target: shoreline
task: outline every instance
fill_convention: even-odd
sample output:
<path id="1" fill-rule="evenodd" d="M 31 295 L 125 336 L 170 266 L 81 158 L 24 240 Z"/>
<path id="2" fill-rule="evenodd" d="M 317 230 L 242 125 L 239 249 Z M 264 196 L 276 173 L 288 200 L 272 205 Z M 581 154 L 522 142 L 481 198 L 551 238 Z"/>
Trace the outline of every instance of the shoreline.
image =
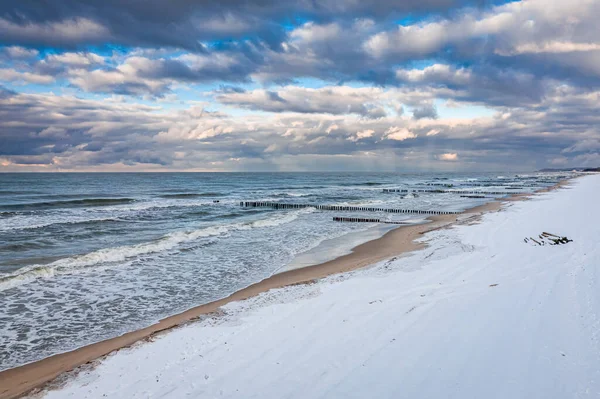
<path id="1" fill-rule="evenodd" d="M 215 314 L 224 304 L 249 298 L 272 289 L 299 284 L 306 284 L 325 277 L 358 269 L 426 247 L 425 243 L 418 243 L 414 240 L 428 232 L 466 221 L 471 221 L 485 213 L 499 210 L 505 202 L 523 200 L 536 193 L 547 192 L 565 186 L 571 179 L 566 179 L 550 187 L 526 194 L 517 194 L 468 209 L 458 214 L 433 216 L 427 218 L 431 223 L 405 226 L 401 226 L 386 233 L 381 237 L 356 246 L 350 253 L 326 262 L 301 268 L 281 272 L 236 292 L 222 299 L 192 308 L 186 311 L 166 318 L 148 327 L 79 348 L 72 351 L 54 355 L 34 362 L 0 372 L 0 399 L 16 398 L 42 388 L 65 372 L 73 370 L 80 366 L 94 362 L 115 351 L 131 346 L 137 342 L 147 340 L 158 334 L 193 321 L 201 317 Z M 462 218 L 472 213 L 472 217 Z"/>

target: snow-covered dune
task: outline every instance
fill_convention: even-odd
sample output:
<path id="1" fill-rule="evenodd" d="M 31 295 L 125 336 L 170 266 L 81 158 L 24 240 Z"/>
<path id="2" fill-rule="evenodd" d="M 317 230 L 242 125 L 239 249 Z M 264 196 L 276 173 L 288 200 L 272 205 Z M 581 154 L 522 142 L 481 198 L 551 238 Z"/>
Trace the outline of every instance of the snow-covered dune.
<path id="1" fill-rule="evenodd" d="M 224 307 L 225 315 L 179 328 L 151 342 L 117 352 L 90 371 L 80 373 L 60 389 L 48 391 L 46 398 L 406 398 L 600 398 L 600 285 L 598 281 L 600 262 L 600 213 L 597 208 L 600 191 L 600 175 L 590 175 L 574 180 L 569 188 L 539 195 L 531 200 L 509 203 L 499 212 L 485 215 L 480 222 L 432 232 L 423 237 L 430 245 L 424 250 L 356 272 L 325 279 L 317 283 L 276 290 Z M 544 231 L 573 239 L 569 244 L 538 246 L 523 242 L 526 237 L 535 238 Z"/>

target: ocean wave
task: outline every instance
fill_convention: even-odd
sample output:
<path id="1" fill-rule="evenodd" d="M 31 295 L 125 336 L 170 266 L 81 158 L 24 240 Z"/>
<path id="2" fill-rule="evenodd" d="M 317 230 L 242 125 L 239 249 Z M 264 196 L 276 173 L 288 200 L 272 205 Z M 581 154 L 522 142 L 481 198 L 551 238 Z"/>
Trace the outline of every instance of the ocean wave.
<path id="1" fill-rule="evenodd" d="M 304 214 L 308 214 L 314 212 L 316 208 L 304 208 L 297 211 L 287 213 L 282 216 L 272 217 L 251 222 L 249 224 L 253 227 L 261 228 L 262 227 L 273 227 L 284 224 L 289 223 L 297 219 L 300 215 Z"/>
<path id="2" fill-rule="evenodd" d="M 169 194 L 165 194 L 160 196 L 161 198 L 174 199 L 184 199 L 188 198 L 207 197 L 212 197 L 223 196 L 224 194 L 217 192 L 209 192 L 205 193 L 185 193 Z"/>
<path id="3" fill-rule="evenodd" d="M 95 224 L 108 222 L 110 223 L 123 221 L 114 217 L 102 217 L 100 218 L 90 218 L 70 220 L 65 220 L 65 218 L 52 219 L 41 223 L 32 223 L 30 218 L 21 221 L 20 224 L 16 224 L 0 225 L 0 231 L 32 230 L 41 229 L 52 226 L 68 225 L 66 226 L 75 225 Z"/>
<path id="4" fill-rule="evenodd" d="M 20 269 L 15 272 L 0 277 L 0 291 L 28 283 L 40 278 L 48 278 L 60 274 L 68 273 L 102 264 L 112 264 L 125 261 L 138 256 L 159 252 L 163 252 L 174 248 L 182 242 L 194 240 L 203 237 L 208 237 L 222 234 L 228 231 L 227 226 L 210 227 L 189 232 L 177 232 L 171 233 L 157 240 L 141 244 L 101 249 L 87 254 L 60 259 L 49 264 L 28 266 Z"/>
<path id="5" fill-rule="evenodd" d="M 15 252 L 26 251 L 32 249 L 38 249 L 50 246 L 52 244 L 47 242 L 46 243 L 34 242 L 25 242 L 21 243 L 15 243 L 3 245 L 0 245 L 0 252 Z"/>
<path id="6" fill-rule="evenodd" d="M 292 185 L 288 186 L 282 186 L 269 188 L 272 190 L 290 190 L 307 189 L 311 190 L 329 188 L 328 186 L 322 186 L 324 185 L 319 186 L 315 185 L 316 186 L 297 186 Z"/>
<path id="7" fill-rule="evenodd" d="M 237 230 L 246 230 L 254 228 L 260 228 L 273 227 L 294 221 L 301 215 L 314 212 L 314 208 L 307 208 L 284 214 L 278 213 L 274 216 L 249 222 L 207 227 L 191 231 L 179 231 L 170 233 L 154 241 L 133 245 L 108 248 L 101 249 L 90 253 L 61 259 L 48 264 L 38 264 L 25 267 L 12 273 L 0 276 L 0 291 L 2 291 L 32 282 L 40 278 L 49 278 L 62 274 L 68 274 L 102 265 L 106 266 L 113 265 L 141 256 L 174 250 L 181 244 L 202 238 L 222 236 Z"/>
<path id="8" fill-rule="evenodd" d="M 26 210 L 36 210 L 58 208 L 86 207 L 107 206 L 126 204 L 134 202 L 136 201 L 130 198 L 94 198 L 90 199 L 84 199 L 61 201 L 50 201 L 29 203 L 4 205 L 1 207 L 5 209 Z"/>
<path id="9" fill-rule="evenodd" d="M 378 186 L 383 185 L 386 183 L 374 182 L 366 182 L 362 183 L 358 183 L 354 185 L 363 186 Z"/>
<path id="10" fill-rule="evenodd" d="M 41 192 L 37 191 L 33 191 L 13 190 L 0 190 L 0 196 L 3 195 L 18 195 L 37 194 L 41 194 Z"/>
<path id="11" fill-rule="evenodd" d="M 148 220 L 153 220 L 161 216 L 160 212 L 171 208 L 175 209 L 180 208 L 188 214 L 199 216 L 209 213 L 194 209 L 200 207 L 210 207 L 237 204 L 237 201 L 229 200 L 215 203 L 211 200 L 186 201 L 182 202 L 175 200 L 165 200 L 163 201 L 137 201 L 121 204 L 108 204 L 94 209 L 76 208 L 67 209 L 63 208 L 56 209 L 56 213 L 41 214 L 31 210 L 8 211 L 0 213 L 0 231 L 21 230 L 29 230 L 48 227 L 53 225 L 76 224 L 92 222 L 113 221 Z M 189 214 L 186 209 L 192 210 Z"/>
<path id="12" fill-rule="evenodd" d="M 263 210 L 258 210 L 257 209 L 250 211 L 246 212 L 242 211 L 238 212 L 234 212 L 223 214 L 214 215 L 211 219 L 213 220 L 234 219 L 243 216 L 245 216 L 253 214 L 263 213 L 265 211 Z"/>
<path id="13" fill-rule="evenodd" d="M 362 200 L 363 198 L 359 196 L 351 195 L 325 195 L 323 196 L 322 197 L 323 201 L 343 201 L 343 203 L 338 204 L 340 205 L 350 203 L 347 201 L 355 201 Z M 337 202 L 336 205 L 338 205 Z"/>
<path id="14" fill-rule="evenodd" d="M 204 206 L 217 206 L 237 204 L 237 200 L 220 201 L 219 203 L 214 203 L 213 200 L 202 200 L 190 202 L 183 202 L 177 201 L 171 198 L 171 199 L 163 201 L 151 201 L 147 202 L 137 201 L 129 206 L 125 207 L 120 206 L 113 209 L 116 211 L 131 211 L 135 212 L 140 211 L 146 211 L 161 210 L 167 208 L 186 208 Z"/>
<path id="15" fill-rule="evenodd" d="M 314 194 L 304 193 L 297 193 L 287 192 L 283 192 L 281 193 L 276 193 L 272 195 L 272 197 L 277 198 L 300 197 L 309 197 L 313 195 Z"/>

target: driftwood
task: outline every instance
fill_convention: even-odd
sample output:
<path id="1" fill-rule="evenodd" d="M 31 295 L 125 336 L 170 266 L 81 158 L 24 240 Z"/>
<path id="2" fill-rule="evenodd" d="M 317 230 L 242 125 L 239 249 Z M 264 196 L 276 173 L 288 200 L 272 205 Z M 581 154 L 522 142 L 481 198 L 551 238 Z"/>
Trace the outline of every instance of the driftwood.
<path id="1" fill-rule="evenodd" d="M 558 245 L 565 244 L 574 241 L 566 237 L 560 236 L 546 232 L 544 232 L 538 236 L 539 241 L 532 237 L 528 237 L 524 238 L 524 242 L 534 245 L 542 246 L 547 245 Z"/>

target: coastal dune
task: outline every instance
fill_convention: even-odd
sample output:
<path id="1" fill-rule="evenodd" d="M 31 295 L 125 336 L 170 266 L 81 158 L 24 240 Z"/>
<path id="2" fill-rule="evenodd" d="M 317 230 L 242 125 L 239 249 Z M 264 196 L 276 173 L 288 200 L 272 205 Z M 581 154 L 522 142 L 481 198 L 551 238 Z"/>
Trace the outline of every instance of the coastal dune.
<path id="1" fill-rule="evenodd" d="M 79 365 L 149 336 L 154 342 L 123 349 L 79 371 L 78 375 L 46 387 L 46 398 L 81 397 L 285 397 L 522 397 L 527 391 L 537 398 L 538 389 L 560 390 L 568 396 L 580 392 L 600 392 L 592 380 L 597 372 L 589 364 L 600 364 L 593 332 L 598 299 L 594 278 L 593 259 L 599 259 L 591 238 L 599 236 L 589 213 L 590 199 L 597 195 L 598 175 L 575 180 L 572 188 L 534 197 L 531 201 L 511 202 L 510 206 L 476 219 L 484 211 L 497 210 L 501 203 L 492 203 L 459 216 L 452 229 L 440 229 L 456 221 L 457 215 L 433 216 L 431 224 L 403 227 L 354 249 L 352 253 L 321 265 L 281 273 L 221 300 L 164 320 L 149 328 L 1 373 L 2 397 L 13 397 Z M 567 245 L 536 248 L 523 242 L 525 235 L 536 235 L 544 231 L 562 233 L 575 240 Z M 557 388 L 556 381 L 542 382 L 542 375 L 562 376 L 565 371 L 572 379 Z M 204 319 L 162 335 L 157 333 L 203 315 Z M 420 250 L 408 256 L 397 256 L 412 250 Z M 361 267 L 376 264 L 370 268 L 350 272 Z"/>

